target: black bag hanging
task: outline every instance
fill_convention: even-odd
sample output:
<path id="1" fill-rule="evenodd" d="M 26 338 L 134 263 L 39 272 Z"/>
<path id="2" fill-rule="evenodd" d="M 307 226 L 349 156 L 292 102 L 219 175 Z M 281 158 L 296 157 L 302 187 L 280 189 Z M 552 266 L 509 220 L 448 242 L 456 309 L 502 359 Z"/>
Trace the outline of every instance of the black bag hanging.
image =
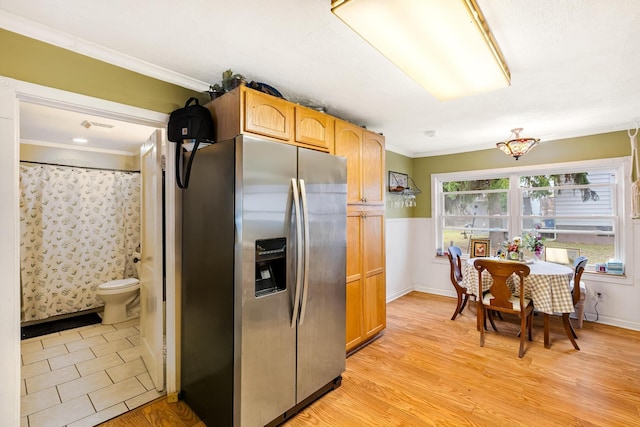
<path id="1" fill-rule="evenodd" d="M 214 124 L 209 110 L 205 107 L 200 105 L 197 98 L 191 97 L 186 103 L 184 107 L 176 110 L 171 113 L 168 125 L 168 140 L 176 143 L 175 170 L 176 168 L 176 181 L 179 188 L 183 189 L 188 187 L 190 172 L 198 147 L 201 142 L 213 143 L 214 135 Z M 182 143 L 186 140 L 192 140 L 194 144 L 187 166 L 183 184 L 180 168 L 183 156 Z M 189 105 L 194 101 L 195 105 Z"/>

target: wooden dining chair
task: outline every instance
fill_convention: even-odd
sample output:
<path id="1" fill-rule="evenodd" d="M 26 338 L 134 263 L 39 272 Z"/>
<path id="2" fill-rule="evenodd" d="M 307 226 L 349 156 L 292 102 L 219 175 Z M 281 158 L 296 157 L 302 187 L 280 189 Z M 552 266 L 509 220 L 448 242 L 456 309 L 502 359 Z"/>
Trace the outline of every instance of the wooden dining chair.
<path id="1" fill-rule="evenodd" d="M 579 328 L 582 328 L 584 316 L 584 303 L 586 295 L 586 285 L 581 281 L 581 277 L 588 262 L 588 258 L 581 256 L 575 259 L 574 266 L 574 274 L 569 286 L 572 294 L 572 299 L 576 314 Z M 569 318 L 569 313 L 562 313 L 562 319 L 565 330 L 573 346 L 576 350 L 580 350 L 576 340 L 578 337 Z M 545 348 L 549 348 L 550 344 L 549 331 L 550 314 L 544 312 L 544 342 Z"/>
<path id="2" fill-rule="evenodd" d="M 581 281 L 581 277 L 585 269 L 588 262 L 588 258 L 581 256 L 576 258 L 574 264 L 574 273 L 573 278 L 570 283 L 571 290 L 573 299 L 573 303 L 575 307 L 577 320 L 577 328 L 582 329 L 583 324 L 585 307 L 584 307 L 586 295 L 586 287 L 585 283 Z"/>
<path id="3" fill-rule="evenodd" d="M 456 291 L 457 295 L 457 306 L 451 320 L 455 320 L 458 314 L 462 313 L 468 301 L 470 295 L 472 295 L 463 284 L 462 263 L 461 257 L 462 252 L 459 246 L 450 246 L 448 249 L 447 254 L 450 264 L 450 280 Z"/>
<path id="4" fill-rule="evenodd" d="M 483 283 L 482 274 L 485 270 L 491 275 L 493 282 L 487 292 L 481 298 L 477 298 L 477 313 L 479 317 L 478 324 L 484 324 L 486 316 L 491 316 L 490 311 L 514 314 L 520 316 L 520 345 L 518 357 L 523 357 L 526 336 L 531 341 L 534 306 L 532 300 L 524 297 L 524 278 L 530 274 L 530 268 L 525 264 L 517 262 L 488 259 L 476 259 L 473 266 L 478 272 L 478 289 L 481 296 Z M 506 282 L 514 273 L 519 278 L 517 285 L 518 296 L 514 296 Z M 480 346 L 484 347 L 485 333 L 484 328 L 480 328 Z"/>

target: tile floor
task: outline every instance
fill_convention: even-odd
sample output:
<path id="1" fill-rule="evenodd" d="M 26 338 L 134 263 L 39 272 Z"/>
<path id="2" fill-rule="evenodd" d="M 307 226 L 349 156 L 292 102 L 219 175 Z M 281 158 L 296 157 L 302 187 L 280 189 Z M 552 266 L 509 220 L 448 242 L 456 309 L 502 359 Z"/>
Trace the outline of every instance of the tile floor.
<path id="1" fill-rule="evenodd" d="M 133 319 L 126 322 L 110 325 L 97 324 L 24 340 L 21 343 L 22 362 L 21 375 L 21 427 L 91 427 L 162 396 L 155 389 L 140 355 L 140 342 L 139 319 Z"/>

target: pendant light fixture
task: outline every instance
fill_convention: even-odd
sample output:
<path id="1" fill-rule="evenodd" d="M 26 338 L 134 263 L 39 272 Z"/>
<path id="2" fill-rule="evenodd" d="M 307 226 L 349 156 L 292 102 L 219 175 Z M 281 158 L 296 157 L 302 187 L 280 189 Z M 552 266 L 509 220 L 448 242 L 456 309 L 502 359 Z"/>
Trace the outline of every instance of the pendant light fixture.
<path id="1" fill-rule="evenodd" d="M 453 99 L 510 86 L 510 73 L 503 56 L 484 17 L 475 0 L 332 0 L 331 11 L 343 22 L 440 101 Z"/>
<path id="2" fill-rule="evenodd" d="M 539 138 L 528 138 L 519 136 L 521 131 L 522 133 L 523 128 L 515 128 L 511 130 L 511 135 L 509 135 L 514 137 L 505 142 L 500 142 L 496 144 L 498 148 L 506 154 L 514 157 L 516 161 L 522 156 L 528 153 L 531 149 L 537 145 L 540 140 Z"/>

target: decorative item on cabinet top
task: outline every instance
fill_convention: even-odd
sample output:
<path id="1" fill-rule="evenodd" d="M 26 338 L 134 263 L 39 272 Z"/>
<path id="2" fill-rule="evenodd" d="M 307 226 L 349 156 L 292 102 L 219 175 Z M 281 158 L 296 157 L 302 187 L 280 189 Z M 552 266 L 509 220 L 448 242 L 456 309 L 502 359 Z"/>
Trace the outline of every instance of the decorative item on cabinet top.
<path id="1" fill-rule="evenodd" d="M 397 172 L 389 171 L 388 178 L 388 191 L 390 195 L 388 202 L 388 206 L 392 208 L 416 207 L 416 195 L 421 193 L 421 191 L 418 187 L 413 179 L 407 174 Z"/>
<path id="2" fill-rule="evenodd" d="M 210 85 L 208 92 L 212 100 L 232 90 L 241 85 L 245 85 L 251 88 L 276 97 L 284 99 L 283 95 L 278 90 L 271 86 L 264 83 L 252 81 L 248 84 L 245 77 L 241 74 L 234 74 L 232 70 L 228 69 L 222 73 L 222 79 L 221 84 Z"/>

